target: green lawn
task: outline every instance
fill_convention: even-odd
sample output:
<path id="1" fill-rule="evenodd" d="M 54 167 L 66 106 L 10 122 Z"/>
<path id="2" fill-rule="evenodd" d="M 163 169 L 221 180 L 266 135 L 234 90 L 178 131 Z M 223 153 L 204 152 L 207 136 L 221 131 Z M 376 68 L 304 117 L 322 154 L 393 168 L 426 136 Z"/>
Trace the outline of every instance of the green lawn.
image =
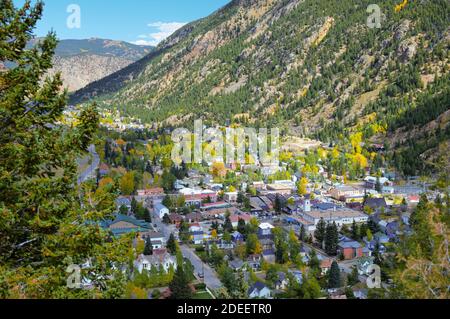
<path id="1" fill-rule="evenodd" d="M 200 291 L 202 292 L 197 292 L 193 297 L 193 299 L 213 299 L 213 297 L 206 291 Z"/>

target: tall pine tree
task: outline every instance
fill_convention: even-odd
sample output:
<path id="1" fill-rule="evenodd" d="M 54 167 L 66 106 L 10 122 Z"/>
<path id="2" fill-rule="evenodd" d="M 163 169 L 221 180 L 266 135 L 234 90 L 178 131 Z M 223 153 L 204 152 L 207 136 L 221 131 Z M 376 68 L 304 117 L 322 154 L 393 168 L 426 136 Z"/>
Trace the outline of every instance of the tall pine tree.
<path id="1" fill-rule="evenodd" d="M 50 33 L 29 50 L 27 45 L 33 37 L 32 32 L 43 13 L 43 3 L 38 1 L 33 7 L 27 0 L 21 9 L 16 8 L 11 0 L 1 0 L 0 5 L 0 61 L 13 62 L 14 68 L 0 72 L 0 226 L 0 282 L 2 297 L 23 298 L 64 298 L 121 297 L 124 292 L 120 282 L 121 274 L 114 265 L 126 264 L 129 257 L 130 242 L 124 243 L 113 240 L 107 241 L 107 235 L 96 222 L 109 217 L 106 212 L 96 210 L 95 197 L 88 201 L 81 197 L 77 187 L 77 168 L 76 159 L 87 150 L 98 127 L 99 118 L 94 106 L 82 108 L 76 120 L 77 124 L 71 126 L 60 124 L 66 104 L 66 92 L 61 93 L 62 81 L 59 74 L 53 77 L 46 77 L 47 72 L 52 66 L 52 59 L 57 42 L 55 33 Z M 69 289 L 67 283 L 67 266 L 81 265 L 90 260 L 91 268 L 83 270 L 83 277 L 91 279 L 94 287 L 90 290 Z"/>

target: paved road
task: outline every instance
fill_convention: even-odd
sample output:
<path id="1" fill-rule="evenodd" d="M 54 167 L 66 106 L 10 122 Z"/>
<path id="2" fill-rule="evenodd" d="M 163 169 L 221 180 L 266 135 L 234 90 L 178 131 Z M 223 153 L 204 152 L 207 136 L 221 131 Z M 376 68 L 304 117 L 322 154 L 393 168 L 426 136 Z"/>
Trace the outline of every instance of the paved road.
<path id="1" fill-rule="evenodd" d="M 92 159 L 92 162 L 90 166 L 83 172 L 82 172 L 78 178 L 78 183 L 79 185 L 84 182 L 91 178 L 95 178 L 95 171 L 98 167 L 100 163 L 100 159 L 99 156 L 96 151 L 94 145 L 90 145 L 89 149 L 88 150 L 90 155 Z"/>
<path id="2" fill-rule="evenodd" d="M 203 263 L 202 261 L 195 253 L 192 249 L 184 245 L 181 245 L 180 248 L 183 255 L 186 258 L 191 262 L 195 270 L 194 275 L 198 278 L 198 274 L 204 274 L 204 278 L 202 279 L 207 286 L 211 290 L 215 290 L 223 286 L 218 277 L 215 271 L 208 265 Z M 174 226 L 164 224 L 158 217 L 152 216 L 152 222 L 156 225 L 158 229 L 164 236 L 166 241 L 169 239 L 171 233 L 175 232 Z"/>
<path id="3" fill-rule="evenodd" d="M 195 275 L 204 273 L 204 277 L 203 279 L 208 288 L 212 290 L 215 290 L 223 286 L 218 277 L 215 271 L 208 265 L 203 263 L 199 257 L 195 253 L 192 249 L 184 245 L 180 247 L 184 257 L 190 260 L 195 269 Z"/>

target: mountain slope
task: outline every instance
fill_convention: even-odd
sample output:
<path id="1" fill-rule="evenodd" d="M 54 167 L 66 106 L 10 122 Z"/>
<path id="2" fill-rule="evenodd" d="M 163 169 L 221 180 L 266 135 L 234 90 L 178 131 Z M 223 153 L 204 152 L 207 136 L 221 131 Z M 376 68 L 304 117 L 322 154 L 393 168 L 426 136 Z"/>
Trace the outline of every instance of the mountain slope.
<path id="1" fill-rule="evenodd" d="M 55 51 L 54 64 L 49 74 L 53 75 L 58 72 L 61 72 L 65 87 L 71 91 L 75 91 L 84 87 L 94 81 L 98 80 L 118 71 L 133 63 L 149 53 L 154 48 L 135 45 L 121 41 L 117 41 L 93 38 L 86 40 L 64 40 L 60 41 Z M 41 39 L 37 38 L 28 45 L 31 47 Z"/>
<path id="2" fill-rule="evenodd" d="M 75 93 L 71 98 L 74 103 L 86 101 L 93 97 L 105 108 L 124 107 L 128 114 L 165 125 L 189 125 L 194 119 L 203 118 L 207 124 L 231 122 L 261 126 L 280 126 L 294 135 L 309 135 L 330 142 L 357 131 L 363 132 L 366 140 L 385 143 L 401 157 L 398 164 L 404 171 L 412 174 L 425 167 L 403 157 L 413 148 L 420 157 L 433 149 L 440 149 L 449 139 L 449 121 L 445 114 L 449 109 L 449 77 L 450 3 L 445 0 L 430 0 L 410 1 L 400 13 L 394 10 L 397 0 L 383 1 L 380 5 L 383 15 L 380 29 L 371 29 L 365 24 L 369 15 L 365 9 L 374 1 L 331 0 L 234 0 L 227 6 L 210 16 L 187 26 L 162 43 L 153 53 L 136 63 Z M 430 102 L 436 105 L 433 112 L 426 111 Z M 405 125 L 407 118 L 414 118 L 413 125 Z"/>

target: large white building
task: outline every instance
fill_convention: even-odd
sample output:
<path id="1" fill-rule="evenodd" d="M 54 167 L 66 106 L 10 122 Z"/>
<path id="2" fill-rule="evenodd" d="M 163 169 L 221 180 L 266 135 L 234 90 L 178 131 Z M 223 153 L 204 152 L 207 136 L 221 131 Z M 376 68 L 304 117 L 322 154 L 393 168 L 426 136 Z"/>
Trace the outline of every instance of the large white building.
<path id="1" fill-rule="evenodd" d="M 342 227 L 344 225 L 350 225 L 354 222 L 359 223 L 366 223 L 368 220 L 368 215 L 358 211 L 343 207 L 341 208 L 335 208 L 327 210 L 319 210 L 303 211 L 299 213 L 300 218 L 297 220 L 302 224 L 303 224 L 308 231 L 311 232 L 315 231 L 317 225 L 322 218 L 327 222 L 335 222 L 338 227 Z"/>

